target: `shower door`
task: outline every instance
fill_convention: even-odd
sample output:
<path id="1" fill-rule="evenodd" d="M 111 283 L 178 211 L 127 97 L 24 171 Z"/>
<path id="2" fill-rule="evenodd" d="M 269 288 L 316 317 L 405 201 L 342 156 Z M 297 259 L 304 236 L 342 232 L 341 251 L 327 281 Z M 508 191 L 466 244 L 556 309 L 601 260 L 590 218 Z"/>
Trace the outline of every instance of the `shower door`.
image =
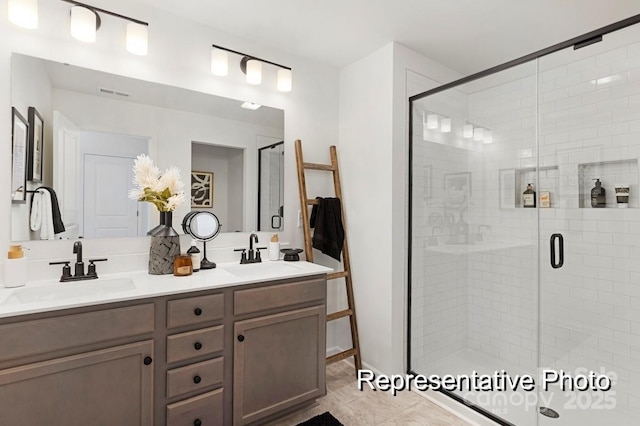
<path id="1" fill-rule="evenodd" d="M 565 49 L 539 59 L 538 98 L 540 115 L 539 122 L 540 188 L 551 193 L 551 208 L 540 210 L 540 368 L 547 371 L 548 391 L 540 393 L 540 405 L 549 407 L 559 415 L 559 419 L 540 417 L 540 424 L 595 425 L 640 425 L 640 188 L 638 184 L 638 163 L 640 156 L 640 27 L 636 25 L 604 36 L 602 41 L 577 49 Z M 580 383 L 581 378 L 592 371 L 598 375 L 601 383 Z M 615 187 L 629 188 L 629 197 L 621 197 L 618 204 Z M 597 195 L 601 188 L 605 190 L 604 204 L 598 202 Z M 545 166 L 557 178 L 551 179 L 543 175 Z M 609 385 L 607 378 L 611 379 L 611 391 L 602 391 Z M 596 178 L 601 182 L 600 188 L 595 187 Z M 596 193 L 592 205 L 592 188 Z M 572 383 L 577 389 L 568 389 Z"/>
<path id="2" fill-rule="evenodd" d="M 536 192 L 538 187 L 537 106 L 537 63 L 531 62 L 412 102 L 412 222 L 410 350 L 410 368 L 415 373 L 429 375 L 488 375 L 504 370 L 512 377 L 526 375 L 535 377 L 537 369 L 538 301 L 538 209 L 525 207 L 525 192 L 529 183 Z M 471 387 L 457 386 L 447 392 L 450 396 L 475 406 L 488 414 L 518 425 L 534 425 L 537 417 L 536 392 L 483 392 Z"/>
<path id="3" fill-rule="evenodd" d="M 411 164 L 409 368 L 414 373 L 440 377 L 503 374 L 512 378 L 529 377 L 536 379 L 535 389 L 480 391 L 462 382 L 443 392 L 505 425 L 640 425 L 640 27 L 636 24 L 552 53 L 547 52 L 527 62 L 414 97 L 411 102 Z"/>

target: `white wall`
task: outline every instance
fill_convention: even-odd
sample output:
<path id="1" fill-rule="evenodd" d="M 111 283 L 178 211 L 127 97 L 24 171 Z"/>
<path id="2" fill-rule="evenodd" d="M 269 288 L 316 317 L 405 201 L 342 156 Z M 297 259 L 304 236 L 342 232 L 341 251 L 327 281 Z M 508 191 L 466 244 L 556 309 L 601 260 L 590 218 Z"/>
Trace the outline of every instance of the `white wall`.
<path id="1" fill-rule="evenodd" d="M 344 68 L 340 77 L 340 157 L 344 189 L 347 229 L 351 253 L 356 303 L 363 361 L 386 373 L 400 373 L 405 370 L 406 308 L 406 250 L 407 210 L 408 108 L 407 73 L 412 70 L 437 82 L 445 82 L 459 78 L 457 74 L 396 43 L 390 43 L 372 54 Z M 348 330 L 341 329 L 340 343 L 346 341 Z M 417 83 L 422 91 L 429 88 Z"/>
<path id="2" fill-rule="evenodd" d="M 108 72 L 232 98 L 252 101 L 285 110 L 285 228 L 283 239 L 298 247 L 302 246 L 302 235 L 296 224 L 298 202 L 293 141 L 298 138 L 304 141 L 305 153 L 311 156 L 326 154 L 330 143 L 337 141 L 338 73 L 336 69 L 305 59 L 298 58 L 255 42 L 244 40 L 148 6 L 125 0 L 95 0 L 93 5 L 148 21 L 150 45 L 148 57 L 138 57 L 125 52 L 123 39 L 124 27 L 116 20 L 105 18 L 96 43 L 88 46 L 71 38 L 68 32 L 69 5 L 63 2 L 40 2 L 40 29 L 33 31 L 17 28 L 6 20 L 6 7 L 0 10 L 0 30 L 3 35 L 0 41 L 0 93 L 4 93 L 4 111 L 10 111 L 10 67 L 11 51 Z M 247 85 L 238 75 L 222 78 L 213 76 L 209 71 L 210 47 L 214 42 L 293 67 L 293 91 L 285 94 L 276 91 L 274 81 L 257 87 Z M 148 250 L 147 238 L 126 240 L 87 240 L 85 252 L 93 255 L 106 254 L 111 258 L 109 270 L 144 267 L 144 263 L 128 263 L 132 253 L 145 257 Z M 31 242 L 30 259 L 48 259 L 61 253 L 71 253 L 71 242 Z M 3 186 L 0 191 L 0 218 L 4 224 L 0 229 L 0 247 L 9 245 L 10 194 L 8 186 Z M 49 278 L 59 273 L 55 267 L 46 266 L 42 268 L 30 268 L 32 278 Z M 232 236 L 214 240 L 213 245 L 246 245 L 245 235 Z M 11 135 L 10 113 L 0 115 L 0 134 Z M 1 144 L 0 155 L 8 163 L 10 156 L 10 144 Z M 0 169 L 0 180 L 7 182 L 10 177 L 9 167 Z M 187 165 L 176 164 L 184 170 L 189 170 Z"/>

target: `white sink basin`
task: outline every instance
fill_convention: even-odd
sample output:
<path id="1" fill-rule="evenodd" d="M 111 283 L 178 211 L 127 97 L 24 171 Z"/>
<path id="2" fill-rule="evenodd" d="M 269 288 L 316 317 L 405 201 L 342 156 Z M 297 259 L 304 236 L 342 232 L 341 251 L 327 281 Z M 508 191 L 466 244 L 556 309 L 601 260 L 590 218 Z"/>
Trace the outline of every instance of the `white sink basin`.
<path id="1" fill-rule="evenodd" d="M 18 288 L 12 291 L 11 295 L 0 304 L 1 305 L 14 305 L 35 303 L 76 298 L 81 297 L 89 297 L 107 294 L 111 294 L 130 291 L 136 288 L 132 279 L 123 277 L 123 278 L 102 279 L 63 283 L 50 284 L 39 286 Z"/>
<path id="2" fill-rule="evenodd" d="M 231 266 L 225 266 L 223 269 L 233 275 L 240 277 L 256 276 L 259 277 L 271 277 L 299 272 L 301 270 L 288 262 L 279 262 L 271 262 L 247 264 L 243 265 L 239 264 Z"/>

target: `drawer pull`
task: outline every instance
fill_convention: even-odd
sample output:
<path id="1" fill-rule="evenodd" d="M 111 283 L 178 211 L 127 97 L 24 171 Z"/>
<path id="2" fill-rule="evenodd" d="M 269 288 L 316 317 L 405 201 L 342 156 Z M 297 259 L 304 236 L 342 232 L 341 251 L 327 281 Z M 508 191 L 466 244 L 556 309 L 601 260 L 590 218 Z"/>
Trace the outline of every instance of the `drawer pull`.
<path id="1" fill-rule="evenodd" d="M 193 381 L 195 384 L 199 384 L 201 381 L 202 380 L 200 376 L 198 375 L 197 375 L 193 377 Z"/>
<path id="2" fill-rule="evenodd" d="M 196 308 L 194 309 L 194 313 L 197 317 L 198 316 L 202 315 L 203 312 L 201 308 Z"/>
<path id="3" fill-rule="evenodd" d="M 244 335 L 238 335 L 238 337 L 237 338 L 239 342 L 243 342 L 245 339 Z"/>
<path id="4" fill-rule="evenodd" d="M 196 426 L 202 426 L 202 421 L 200 419 L 196 419 L 195 421 L 194 419 L 193 425 Z"/>
<path id="5" fill-rule="evenodd" d="M 146 356 L 148 357 L 145 357 L 143 362 L 144 362 L 145 365 L 150 365 L 152 362 L 153 361 L 151 357 L 150 356 Z"/>
<path id="6" fill-rule="evenodd" d="M 203 346 L 201 342 L 196 342 L 194 345 L 194 349 L 198 351 L 202 349 L 202 345 Z"/>

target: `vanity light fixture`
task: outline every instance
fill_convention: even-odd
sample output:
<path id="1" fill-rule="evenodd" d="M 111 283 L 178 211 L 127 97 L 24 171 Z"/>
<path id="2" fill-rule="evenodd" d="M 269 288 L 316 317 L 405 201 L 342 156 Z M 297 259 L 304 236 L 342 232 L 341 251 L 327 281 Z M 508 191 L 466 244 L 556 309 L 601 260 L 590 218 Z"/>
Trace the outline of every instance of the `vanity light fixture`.
<path id="1" fill-rule="evenodd" d="M 474 126 L 471 124 L 467 124 L 463 126 L 463 138 L 468 139 L 473 137 L 474 135 Z"/>
<path id="2" fill-rule="evenodd" d="M 257 85 L 262 83 L 262 65 L 266 64 L 274 66 L 278 68 L 277 77 L 277 89 L 282 92 L 289 92 L 292 88 L 292 68 L 250 55 L 214 44 L 212 45 L 211 60 L 211 72 L 215 75 L 220 76 L 224 76 L 228 75 L 228 53 L 232 53 L 241 56 L 240 67 L 242 71 L 246 76 L 247 83 Z"/>
<path id="3" fill-rule="evenodd" d="M 259 109 L 262 105 L 260 104 L 249 102 L 248 101 L 241 104 L 241 107 L 247 109 L 251 110 L 255 110 Z"/>
<path id="4" fill-rule="evenodd" d="M 100 14 L 105 14 L 128 21 L 126 29 L 126 49 L 131 53 L 142 56 L 147 55 L 148 51 L 148 23 L 113 12 L 73 0 L 60 0 L 73 5 L 71 9 L 71 35 L 78 40 L 85 42 L 95 42 L 96 38 L 96 33 L 101 25 L 101 19 Z"/>
<path id="5" fill-rule="evenodd" d="M 484 132 L 483 139 L 483 143 L 485 144 L 489 144 L 493 143 L 492 132 L 489 130 L 485 130 Z"/>
<path id="6" fill-rule="evenodd" d="M 482 141 L 483 139 L 484 133 L 484 129 L 480 127 L 475 127 L 473 130 L 473 140 L 476 141 Z"/>
<path id="7" fill-rule="evenodd" d="M 442 133 L 450 133 L 451 131 L 451 119 L 447 117 L 443 117 L 440 122 L 440 129 Z"/>
<path id="8" fill-rule="evenodd" d="M 426 127 L 429 129 L 437 129 L 438 127 L 438 116 L 435 114 L 433 114 L 432 113 L 427 115 L 426 123 Z"/>
<path id="9" fill-rule="evenodd" d="M 28 29 L 36 29 L 38 26 L 38 0 L 8 0 L 8 17 L 9 21 L 18 26 Z"/>

